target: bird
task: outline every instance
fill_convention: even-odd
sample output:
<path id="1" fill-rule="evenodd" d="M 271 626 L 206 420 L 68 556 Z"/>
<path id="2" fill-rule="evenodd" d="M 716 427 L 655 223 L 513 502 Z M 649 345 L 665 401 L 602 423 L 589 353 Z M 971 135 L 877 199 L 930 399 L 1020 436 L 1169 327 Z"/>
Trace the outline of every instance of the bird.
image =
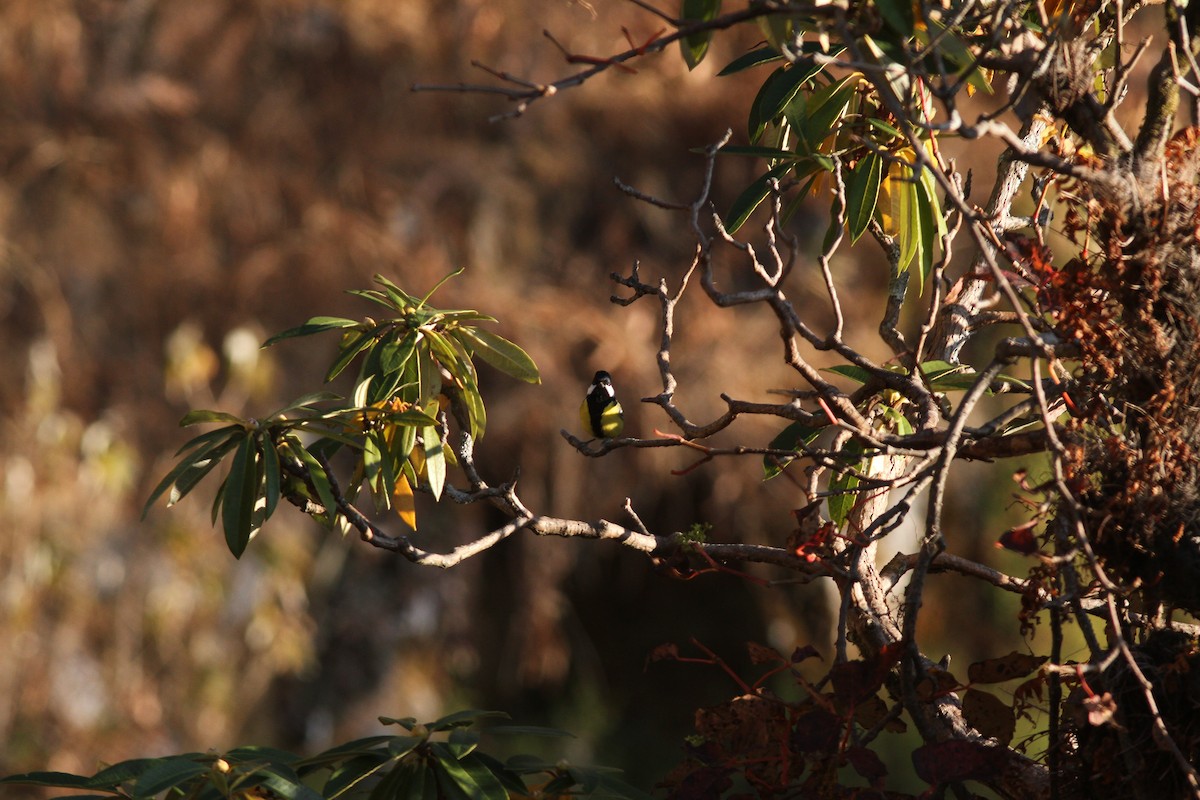
<path id="1" fill-rule="evenodd" d="M 616 398 L 611 376 L 607 371 L 596 371 L 580 408 L 580 420 L 585 431 L 595 438 L 613 438 L 620 435 L 624 427 L 623 409 Z"/>

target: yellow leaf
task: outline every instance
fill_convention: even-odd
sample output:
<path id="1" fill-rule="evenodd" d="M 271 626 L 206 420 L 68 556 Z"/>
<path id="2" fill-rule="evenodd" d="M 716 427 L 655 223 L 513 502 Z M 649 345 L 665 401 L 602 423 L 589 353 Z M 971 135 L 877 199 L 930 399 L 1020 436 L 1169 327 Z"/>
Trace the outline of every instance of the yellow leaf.
<path id="1" fill-rule="evenodd" d="M 393 502 L 396 512 L 403 523 L 413 530 L 416 531 L 416 522 L 415 499 L 412 489 L 408 482 L 407 478 L 402 475 L 397 477 L 393 494 Z"/>

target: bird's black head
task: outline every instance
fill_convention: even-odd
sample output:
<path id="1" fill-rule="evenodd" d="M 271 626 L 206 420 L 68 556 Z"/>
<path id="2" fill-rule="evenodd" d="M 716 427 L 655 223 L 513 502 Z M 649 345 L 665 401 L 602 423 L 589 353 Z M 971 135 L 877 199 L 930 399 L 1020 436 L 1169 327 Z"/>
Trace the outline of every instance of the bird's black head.
<path id="1" fill-rule="evenodd" d="M 607 371 L 601 370 L 596 372 L 593 378 L 592 384 L 595 385 L 611 384 L 611 375 Z"/>

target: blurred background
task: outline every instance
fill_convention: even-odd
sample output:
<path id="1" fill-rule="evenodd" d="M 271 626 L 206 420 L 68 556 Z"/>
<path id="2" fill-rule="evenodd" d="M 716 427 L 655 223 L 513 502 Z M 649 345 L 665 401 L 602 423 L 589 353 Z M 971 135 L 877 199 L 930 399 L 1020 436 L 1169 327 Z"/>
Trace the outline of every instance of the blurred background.
<path id="1" fill-rule="evenodd" d="M 543 514 L 622 522 L 625 496 L 657 533 L 711 522 L 713 540 L 784 543 L 801 497 L 785 477 L 763 484 L 759 459 L 718 461 L 677 476 L 695 460 L 686 450 L 619 451 L 601 460 L 583 458 L 561 438 L 595 369 L 613 372 L 633 435 L 650 436 L 669 423 L 637 399 L 657 393 L 657 306 L 613 306 L 610 276 L 641 260 L 643 279 L 680 278 L 693 249 L 683 218 L 624 197 L 612 177 L 666 199 L 691 201 L 701 176 L 694 152 L 733 126 L 737 142 L 762 72 L 715 80 L 713 72 L 755 43 L 752 31 L 718 40 L 707 62 L 689 75 L 676 48 L 535 106 L 519 120 L 488 121 L 509 108 L 498 97 L 409 91 L 413 83 L 489 82 L 470 60 L 544 82 L 576 71 L 541 33 L 546 28 L 576 54 L 609 55 L 660 30 L 658 19 L 617 0 L 8 0 L 0 5 L 0 635 L 0 774 L 41 769 L 90 772 L 124 758 L 263 743 L 309 752 L 378 730 L 377 715 L 429 719 L 465 707 L 502 709 L 521 722 L 557 725 L 576 733 L 565 756 L 627 768 L 631 781 L 650 787 L 678 759 L 696 707 L 726 701 L 738 688 L 715 668 L 645 661 L 654 646 L 696 638 L 751 675 L 745 641 L 831 650 L 826 590 L 821 584 L 763 589 L 723 574 L 680 583 L 653 573 L 646 559 L 611 544 L 518 537 L 448 572 L 429 570 L 324 531 L 290 508 L 281 510 L 239 563 L 208 520 L 214 480 L 174 508 L 139 511 L 187 433 L 176 422 L 191 407 L 256 415 L 318 386 L 336 340 L 319 337 L 258 349 L 265 337 L 320 313 L 362 317 L 368 307 L 342 290 L 366 287 L 377 271 L 417 294 L 460 265 L 468 270 L 438 292 L 437 306 L 476 309 L 500 318 L 496 331 L 524 346 L 542 370 L 542 386 L 521 385 L 481 366 L 490 427 L 479 451 L 485 476 L 498 483 L 520 470 L 522 499 Z M 724 409 L 718 393 L 764 402 L 795 381 L 781 361 L 774 320 L 757 309 L 714 310 L 697 289 L 681 305 L 673 363 L 682 386 L 676 399 L 693 421 L 707 421 Z M 968 580 L 937 576 L 922 624 L 965 659 L 999 655 L 1020 644 L 1009 598 L 965 593 Z M 958 551 L 1023 574 L 1020 558 L 991 554 L 995 538 L 1020 518 L 1007 465 L 963 468 L 949 513 Z M 834 262 L 856 346 L 875 358 L 885 268 L 876 247 L 866 244 Z M 418 506 L 420 545 L 445 550 L 499 524 L 485 508 Z M 830 319 L 815 263 L 802 260 L 787 291 L 818 330 Z M 744 159 L 721 161 L 715 198 L 726 205 L 762 168 Z M 721 440 L 764 446 L 783 424 L 751 419 Z M 794 223 L 812 253 L 828 222 L 823 201 Z M 975 142 L 976 186 L 987 186 L 996 150 Z"/>

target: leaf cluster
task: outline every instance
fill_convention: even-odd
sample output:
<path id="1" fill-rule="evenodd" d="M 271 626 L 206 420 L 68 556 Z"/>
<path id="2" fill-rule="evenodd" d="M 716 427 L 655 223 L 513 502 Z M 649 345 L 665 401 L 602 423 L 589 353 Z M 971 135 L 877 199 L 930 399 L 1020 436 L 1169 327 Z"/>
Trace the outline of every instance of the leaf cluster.
<path id="1" fill-rule="evenodd" d="M 243 418 L 221 411 L 192 411 L 181 420 L 181 427 L 218 422 L 223 426 L 191 438 L 176 454 L 179 461 L 152 491 L 142 515 L 165 493 L 171 506 L 189 494 L 217 465 L 228 459 L 229 467 L 212 504 L 213 524 L 220 520 L 229 549 L 237 558 L 285 498 L 328 526 L 344 519 L 364 482 L 378 511 L 394 509 L 411 528 L 416 526 L 413 491 L 421 488 L 440 500 L 454 455 L 444 446 L 448 432 L 444 409 L 452 397 L 461 404 L 465 433 L 477 440 L 484 435 L 487 413 L 478 385 L 475 357 L 523 382 L 540 382 L 536 365 L 518 345 L 478 325 L 496 320 L 474 310 L 440 310 L 428 305 L 429 296 L 415 298 L 382 275 L 376 277 L 377 288 L 349 292 L 386 308 L 386 316 L 360 320 L 320 315 L 268 339 L 264 348 L 288 339 L 341 330 L 342 337 L 324 378 L 328 384 L 357 360 L 359 366 L 351 400 L 326 390 L 307 394 L 261 419 Z M 331 471 L 330 459 L 342 449 L 352 453 L 351 480 L 343 496 Z"/>
<path id="2" fill-rule="evenodd" d="M 372 736 L 346 742 L 309 758 L 261 746 L 239 747 L 224 753 L 187 753 L 157 758 L 141 758 L 114 764 L 90 776 L 59 772 L 34 772 L 0 778 L 0 785 L 46 787 L 73 790 L 76 800 L 176 798 L 183 800 L 219 800 L 227 797 L 254 800 L 499 800 L 535 796 L 549 798 L 583 797 L 644 799 L 648 796 L 622 781 L 614 768 L 576 766 L 563 761 L 551 763 L 532 755 L 513 755 L 503 761 L 479 748 L 484 736 L 570 736 L 561 730 L 523 725 L 493 725 L 483 729 L 479 723 L 508 716 L 499 712 L 463 710 L 422 725 L 411 718 L 380 717 L 382 724 L 399 726 L 404 733 Z"/>

